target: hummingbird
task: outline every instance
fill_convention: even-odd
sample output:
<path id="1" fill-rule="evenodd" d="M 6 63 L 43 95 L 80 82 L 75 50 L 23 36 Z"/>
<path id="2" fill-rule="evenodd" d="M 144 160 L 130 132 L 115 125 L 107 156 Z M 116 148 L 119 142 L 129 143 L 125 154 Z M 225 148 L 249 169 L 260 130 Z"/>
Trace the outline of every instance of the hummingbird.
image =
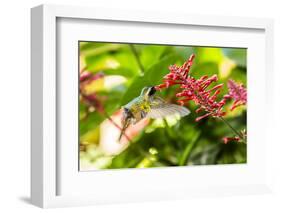
<path id="1" fill-rule="evenodd" d="M 164 118 L 170 115 L 178 114 L 182 117 L 187 116 L 190 112 L 188 109 L 182 106 L 168 103 L 160 97 L 156 95 L 156 90 L 154 86 L 149 87 L 144 87 L 141 92 L 139 96 L 135 98 L 126 105 L 122 107 L 123 112 L 122 113 L 122 124 L 123 126 L 119 137 L 119 141 L 127 128 L 132 124 L 136 124 L 139 121 L 145 118 L 151 118 L 155 119 L 160 118 Z"/>

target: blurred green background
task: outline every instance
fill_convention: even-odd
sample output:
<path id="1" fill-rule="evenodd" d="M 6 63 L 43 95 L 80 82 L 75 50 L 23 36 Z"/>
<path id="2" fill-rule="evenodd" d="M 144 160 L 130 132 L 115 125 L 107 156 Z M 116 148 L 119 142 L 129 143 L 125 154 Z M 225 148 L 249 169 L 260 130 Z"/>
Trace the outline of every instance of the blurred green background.
<path id="1" fill-rule="evenodd" d="M 227 80 L 232 79 L 247 86 L 246 77 L 246 66 L 247 50 L 240 48 L 224 48 L 181 46 L 151 45 L 89 42 L 79 42 L 80 54 L 80 69 L 94 74 L 100 74 L 104 76 L 89 83 L 83 89 L 89 94 L 94 94 L 99 105 L 103 107 L 106 113 L 102 113 L 93 106 L 86 105 L 80 97 L 80 131 L 80 171 L 88 170 L 120 168 L 138 168 L 172 166 L 246 163 L 246 144 L 231 142 L 227 144 L 222 143 L 222 138 L 234 136 L 227 126 L 218 119 L 207 118 L 195 123 L 195 118 L 199 115 L 195 113 L 197 107 L 191 102 L 185 106 L 190 109 L 191 114 L 181 119 L 176 116 L 165 119 L 147 120 L 133 130 L 132 142 L 118 143 L 116 137 L 118 130 L 107 118 L 113 115 L 112 119 L 120 120 L 120 108 L 131 100 L 139 95 L 142 88 L 146 86 L 158 85 L 163 82 L 163 77 L 169 72 L 168 67 L 173 64 L 182 65 L 193 52 L 196 56 L 190 74 L 197 79 L 203 75 L 209 75 L 218 74 L 219 79 L 218 83 L 225 83 L 219 98 L 227 93 Z M 246 107 L 242 106 L 228 113 L 225 118 L 238 130 L 246 129 Z M 177 86 L 158 92 L 159 96 L 171 103 L 176 103 L 175 91 L 179 88 Z M 228 109 L 232 103 L 228 103 L 224 109 Z"/>

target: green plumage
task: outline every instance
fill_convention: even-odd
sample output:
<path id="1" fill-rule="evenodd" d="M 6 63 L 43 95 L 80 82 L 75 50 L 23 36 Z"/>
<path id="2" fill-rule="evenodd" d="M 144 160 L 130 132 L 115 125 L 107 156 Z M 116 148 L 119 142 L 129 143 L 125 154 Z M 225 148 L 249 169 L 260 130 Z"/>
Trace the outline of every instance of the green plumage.
<path id="1" fill-rule="evenodd" d="M 123 134 L 126 129 L 130 124 L 134 124 L 144 118 L 163 118 L 170 115 L 179 114 L 182 118 L 191 112 L 186 108 L 175 104 L 170 104 L 166 102 L 160 97 L 155 95 L 156 91 L 154 87 L 144 87 L 139 97 L 135 98 L 123 107 L 123 116 L 122 121 L 123 127 L 120 136 L 119 141 Z"/>

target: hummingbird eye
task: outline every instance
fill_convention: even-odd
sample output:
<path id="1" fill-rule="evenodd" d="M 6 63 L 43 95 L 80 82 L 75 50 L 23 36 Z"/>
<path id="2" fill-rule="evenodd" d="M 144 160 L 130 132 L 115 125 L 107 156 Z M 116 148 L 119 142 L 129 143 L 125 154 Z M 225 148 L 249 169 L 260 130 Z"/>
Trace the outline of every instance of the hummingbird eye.
<path id="1" fill-rule="evenodd" d="M 155 94 L 156 92 L 156 91 L 155 87 L 150 87 L 149 89 L 148 96 L 151 96 Z"/>

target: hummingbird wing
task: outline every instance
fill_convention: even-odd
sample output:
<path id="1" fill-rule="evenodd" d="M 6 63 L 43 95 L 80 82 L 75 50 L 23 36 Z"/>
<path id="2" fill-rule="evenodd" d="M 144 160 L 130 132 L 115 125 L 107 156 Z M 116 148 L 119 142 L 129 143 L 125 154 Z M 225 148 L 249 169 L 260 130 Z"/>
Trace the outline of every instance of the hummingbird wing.
<path id="1" fill-rule="evenodd" d="M 170 104 L 166 102 L 161 98 L 157 96 L 155 96 L 151 104 L 151 110 L 147 113 L 146 117 L 151 118 L 157 119 L 158 118 L 163 118 L 167 116 L 172 115 L 178 114 L 182 117 L 183 117 L 189 114 L 190 112 L 187 108 L 179 105 L 174 104 Z"/>

